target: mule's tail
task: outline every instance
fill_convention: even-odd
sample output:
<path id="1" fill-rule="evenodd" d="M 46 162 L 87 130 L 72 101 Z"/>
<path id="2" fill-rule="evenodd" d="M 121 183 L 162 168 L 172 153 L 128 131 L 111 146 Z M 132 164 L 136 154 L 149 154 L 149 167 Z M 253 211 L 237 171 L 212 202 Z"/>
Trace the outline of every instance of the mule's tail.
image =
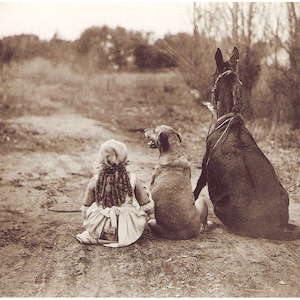
<path id="1" fill-rule="evenodd" d="M 293 240 L 300 239 L 300 227 L 296 225 L 292 224 L 288 224 L 285 229 L 284 229 L 282 233 L 286 240 Z"/>
<path id="2" fill-rule="evenodd" d="M 288 241 L 300 239 L 300 227 L 296 225 L 292 224 L 287 224 L 286 226 L 277 228 L 271 228 L 263 230 L 254 230 L 253 232 L 253 226 L 250 230 L 246 230 L 244 229 L 243 231 L 237 230 L 232 230 L 232 232 L 238 235 L 245 236 L 253 238 L 263 238 L 271 240 L 277 240 Z"/>
<path id="3" fill-rule="evenodd" d="M 296 225 L 292 224 L 288 224 L 286 227 L 282 228 L 275 233 L 271 234 L 271 236 L 266 238 L 279 240 L 283 240 L 287 241 L 300 239 L 300 227 Z"/>

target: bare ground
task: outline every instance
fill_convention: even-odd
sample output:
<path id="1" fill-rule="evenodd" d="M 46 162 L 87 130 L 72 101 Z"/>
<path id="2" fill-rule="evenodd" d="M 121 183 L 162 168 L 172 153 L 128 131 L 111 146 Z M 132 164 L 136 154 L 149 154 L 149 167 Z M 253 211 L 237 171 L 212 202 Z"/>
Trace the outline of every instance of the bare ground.
<path id="1" fill-rule="evenodd" d="M 160 239 L 146 229 L 141 239 L 131 246 L 118 249 L 112 249 L 101 246 L 80 245 L 73 236 L 82 231 L 82 221 L 80 212 L 76 212 L 81 205 L 85 188 L 92 173 L 94 160 L 100 144 L 106 139 L 116 138 L 125 142 L 129 149 L 131 163 L 129 169 L 148 185 L 157 155 L 156 151 L 146 148 L 146 142 L 138 144 L 132 138 L 114 130 L 110 131 L 108 127 L 92 119 L 84 117 L 67 105 L 47 99 L 39 102 L 39 106 L 28 113 L 19 116 L 12 114 L 15 108 L 2 103 L 1 112 L 5 116 L 0 125 L 1 142 L 0 189 L 1 196 L 0 213 L 0 246 L 1 268 L 0 275 L 1 297 L 300 297 L 299 267 L 300 261 L 299 240 L 283 242 L 239 237 L 229 232 L 214 215 L 207 193 L 202 193 L 209 206 L 209 219 L 216 224 L 214 229 L 188 241 L 173 241 Z M 299 170 L 299 149 L 288 150 L 267 148 L 266 152 L 273 160 L 278 170 L 287 166 L 286 161 L 294 160 L 294 168 Z M 299 181 L 290 190 L 290 218 L 293 223 L 300 224 Z M 192 150 L 188 155 L 192 162 L 193 186 L 200 171 L 198 167 L 200 158 L 196 159 Z M 295 175 L 285 179 L 285 184 L 295 181 Z M 192 149 L 186 140 L 185 149 Z M 287 175 L 282 171 L 282 176 Z"/>

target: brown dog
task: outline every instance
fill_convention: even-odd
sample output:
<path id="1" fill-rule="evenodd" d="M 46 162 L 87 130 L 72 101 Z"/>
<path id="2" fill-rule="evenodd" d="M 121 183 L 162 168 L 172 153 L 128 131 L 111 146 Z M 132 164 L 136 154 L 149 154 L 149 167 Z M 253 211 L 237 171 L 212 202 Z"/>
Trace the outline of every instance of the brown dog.
<path id="1" fill-rule="evenodd" d="M 147 223 L 151 229 L 162 237 L 172 239 L 188 239 L 194 237 L 201 232 L 202 228 L 207 225 L 207 219 L 208 209 L 206 203 L 203 199 L 194 200 L 191 182 L 191 171 L 190 164 L 184 156 L 181 146 L 181 139 L 178 133 L 172 128 L 168 126 L 162 125 L 152 129 L 145 129 L 145 135 L 148 139 L 148 146 L 152 148 L 158 148 L 160 153 L 159 158 L 154 170 L 150 187 L 152 197 L 155 203 L 155 220 L 151 220 Z"/>

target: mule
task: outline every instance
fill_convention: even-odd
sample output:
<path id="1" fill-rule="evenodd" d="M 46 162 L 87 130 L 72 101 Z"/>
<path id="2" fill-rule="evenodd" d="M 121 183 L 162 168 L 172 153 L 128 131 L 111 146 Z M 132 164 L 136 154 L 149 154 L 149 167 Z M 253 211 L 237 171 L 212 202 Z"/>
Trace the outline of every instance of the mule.
<path id="1" fill-rule="evenodd" d="M 247 129 L 240 111 L 242 107 L 238 91 L 241 84 L 237 74 L 237 66 L 239 58 L 239 50 L 235 47 L 229 60 L 224 62 L 221 50 L 218 48 L 215 55 L 216 69 L 214 76 L 214 86 L 212 92 L 211 106 L 217 117 L 214 127 L 208 135 L 206 141 L 206 152 L 202 161 L 202 171 L 194 191 L 194 196 L 196 200 L 203 187 L 207 184 L 210 198 L 214 208 L 214 213 L 218 218 L 228 229 L 237 234 L 257 238 L 263 238 L 283 240 L 290 240 L 300 238 L 300 232 L 299 227 L 288 223 L 289 219 L 288 209 L 289 205 L 289 197 L 278 178 L 271 163 L 258 146 L 251 134 Z"/>

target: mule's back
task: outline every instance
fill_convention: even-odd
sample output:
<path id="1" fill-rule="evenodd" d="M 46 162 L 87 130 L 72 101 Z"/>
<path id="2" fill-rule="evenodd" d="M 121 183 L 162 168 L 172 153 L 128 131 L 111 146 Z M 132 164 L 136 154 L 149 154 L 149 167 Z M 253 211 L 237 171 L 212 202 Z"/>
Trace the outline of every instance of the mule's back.
<path id="1" fill-rule="evenodd" d="M 257 145 L 250 133 L 245 127 L 242 118 L 236 118 L 232 123 L 226 139 L 222 142 L 216 148 L 207 165 L 207 180 L 210 197 L 214 207 L 215 214 L 227 227 L 236 232 L 242 234 L 259 237 L 267 236 L 271 233 L 288 223 L 288 195 L 282 186 L 277 177 L 273 167 L 270 162 Z M 220 130 L 208 139 L 207 148 L 213 147 L 214 143 L 222 133 Z"/>

